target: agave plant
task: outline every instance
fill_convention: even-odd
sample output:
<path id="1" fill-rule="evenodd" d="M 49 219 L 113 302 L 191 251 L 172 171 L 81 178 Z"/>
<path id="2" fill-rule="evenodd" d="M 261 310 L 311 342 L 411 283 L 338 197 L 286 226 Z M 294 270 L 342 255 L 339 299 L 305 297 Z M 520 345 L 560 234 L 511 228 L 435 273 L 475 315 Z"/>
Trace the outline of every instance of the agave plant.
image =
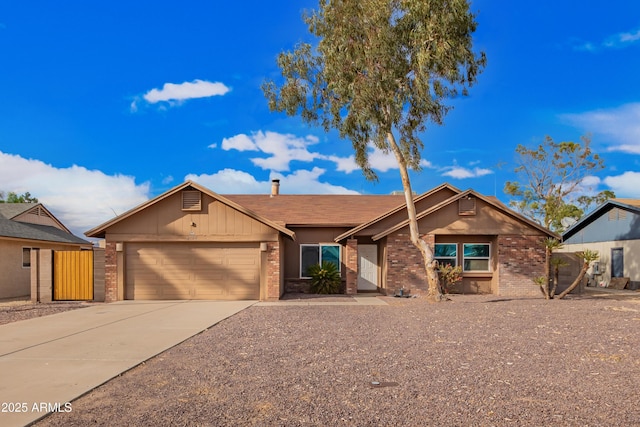
<path id="1" fill-rule="evenodd" d="M 336 264 L 332 262 L 324 261 L 323 260 L 322 265 L 316 264 L 310 266 L 307 271 L 308 276 L 311 277 L 311 292 L 319 294 L 334 294 L 339 292 L 341 281 L 340 273 Z"/>

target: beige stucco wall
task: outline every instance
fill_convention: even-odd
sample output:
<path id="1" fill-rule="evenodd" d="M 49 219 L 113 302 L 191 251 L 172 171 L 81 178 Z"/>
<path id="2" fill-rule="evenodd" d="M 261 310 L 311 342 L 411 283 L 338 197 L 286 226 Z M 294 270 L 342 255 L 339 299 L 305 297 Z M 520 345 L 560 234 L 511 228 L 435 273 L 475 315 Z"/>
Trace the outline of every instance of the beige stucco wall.
<path id="1" fill-rule="evenodd" d="M 21 240 L 17 239 L 0 239 L 0 298 L 29 297 L 31 292 L 31 268 L 23 267 L 22 252 L 23 248 L 32 248 L 62 250 L 80 250 L 79 246 L 49 243 L 45 242 Z M 91 248 L 87 244 L 84 248 Z"/>
<path id="2" fill-rule="evenodd" d="M 22 252 L 23 247 L 33 247 L 26 243 L 18 241 L 10 241 L 0 240 L 0 270 L 2 273 L 0 276 L 0 298 L 8 298 L 29 296 L 30 292 L 30 268 L 23 267 Z"/>
<path id="3" fill-rule="evenodd" d="M 640 281 L 640 247 L 640 241 L 636 240 L 626 240 L 624 241 L 616 241 L 592 243 L 580 244 L 570 244 L 566 245 L 557 252 L 575 252 L 582 251 L 586 249 L 596 250 L 599 254 L 599 264 L 601 275 L 595 275 L 596 283 L 604 282 L 607 285 L 611 279 L 611 248 L 623 248 L 624 270 L 624 277 L 629 277 L 631 282 L 636 282 Z M 591 276 L 594 272 L 593 265 L 587 272 Z"/>

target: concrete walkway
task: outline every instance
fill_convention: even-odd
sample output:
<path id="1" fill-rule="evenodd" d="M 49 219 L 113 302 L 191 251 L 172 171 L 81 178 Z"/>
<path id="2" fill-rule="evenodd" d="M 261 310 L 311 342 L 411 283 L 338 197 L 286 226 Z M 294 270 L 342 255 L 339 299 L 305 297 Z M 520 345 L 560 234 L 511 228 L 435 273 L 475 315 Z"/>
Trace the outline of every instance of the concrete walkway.
<path id="1" fill-rule="evenodd" d="M 0 421 L 0 426 L 22 426 L 30 423 L 53 411 L 73 411 L 73 405 L 71 401 L 125 371 L 197 334 L 224 319 L 254 304 L 255 301 L 125 301 L 116 303 L 99 305 L 0 326 Z"/>

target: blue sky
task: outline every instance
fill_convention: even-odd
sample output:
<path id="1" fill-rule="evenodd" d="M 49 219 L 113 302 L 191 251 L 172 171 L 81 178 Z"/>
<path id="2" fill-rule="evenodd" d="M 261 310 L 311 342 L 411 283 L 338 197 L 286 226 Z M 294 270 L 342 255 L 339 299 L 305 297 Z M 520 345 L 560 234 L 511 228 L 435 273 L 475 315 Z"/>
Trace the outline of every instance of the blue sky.
<path id="1" fill-rule="evenodd" d="M 278 77 L 276 54 L 310 38 L 301 19 L 302 10 L 317 6 L 313 1 L 178 2 L 162 1 L 32 1 L 0 2 L 0 191 L 31 192 L 77 235 L 190 178 L 219 193 L 268 193 L 271 178 L 281 178 L 281 193 L 346 193 L 387 194 L 402 187 L 393 158 L 372 151 L 372 162 L 380 177 L 378 184 L 367 182 L 352 161 L 351 143 L 303 123 L 299 118 L 270 113 L 260 87 L 262 81 Z M 444 182 L 508 200 L 502 190 L 505 181 L 514 179 L 514 149 L 519 144 L 534 146 L 548 134 L 556 140 L 576 140 L 590 132 L 594 150 L 602 155 L 607 167 L 588 180 L 592 191 L 613 189 L 618 197 L 640 197 L 640 3 L 627 0 L 590 1 L 588 7 L 577 1 L 502 2 L 478 0 L 471 2 L 479 24 L 474 38 L 476 49 L 486 51 L 489 63 L 468 97 L 456 99 L 443 127 L 429 126 L 424 136 L 426 168 L 413 176 L 413 189 L 420 193 Z"/>

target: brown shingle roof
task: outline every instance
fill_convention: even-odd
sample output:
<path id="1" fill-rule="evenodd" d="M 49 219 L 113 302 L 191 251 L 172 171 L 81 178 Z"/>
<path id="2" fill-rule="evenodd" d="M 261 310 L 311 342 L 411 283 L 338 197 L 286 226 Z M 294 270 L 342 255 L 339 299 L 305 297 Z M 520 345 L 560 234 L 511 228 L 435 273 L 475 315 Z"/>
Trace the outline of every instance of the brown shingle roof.
<path id="1" fill-rule="evenodd" d="M 640 207 L 640 199 L 622 198 L 615 198 L 610 200 L 624 204 L 636 207 Z"/>
<path id="2" fill-rule="evenodd" d="M 228 199 L 260 215 L 277 222 L 284 222 L 287 226 L 298 225 L 321 226 L 319 225 L 355 226 L 370 220 L 404 203 L 404 195 L 285 195 L 281 194 L 273 197 L 269 195 L 223 195 Z"/>

